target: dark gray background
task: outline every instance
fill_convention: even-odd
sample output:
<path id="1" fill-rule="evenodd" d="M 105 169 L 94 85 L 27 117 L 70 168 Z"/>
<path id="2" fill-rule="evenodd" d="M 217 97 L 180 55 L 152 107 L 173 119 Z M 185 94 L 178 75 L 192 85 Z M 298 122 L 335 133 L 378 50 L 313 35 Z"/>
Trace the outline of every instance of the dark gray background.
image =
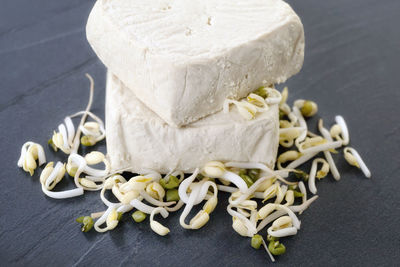
<path id="1" fill-rule="evenodd" d="M 222 198 L 208 225 L 199 231 L 184 231 L 178 224 L 179 214 L 173 214 L 165 222 L 171 230 L 169 237 L 160 237 L 152 233 L 148 224 L 134 224 L 128 215 L 114 231 L 103 234 L 94 231 L 83 234 L 74 219 L 78 216 L 105 209 L 97 193 L 88 193 L 81 197 L 68 200 L 54 200 L 42 195 L 37 172 L 32 178 L 16 166 L 21 144 L 30 139 L 45 145 L 52 132 L 65 116 L 85 107 L 88 95 L 88 82 L 84 75 L 85 71 L 92 74 L 96 83 L 93 112 L 104 117 L 104 96 L 105 68 L 89 47 L 85 37 L 85 22 L 94 1 L 71 0 L 67 1 L 41 0 L 2 0 L 0 4 L 0 112 L 1 134 L 0 251 L 1 265 L 65 266 L 116 265 L 170 265 L 174 266 L 195 265 L 261 266 L 270 263 L 266 253 L 251 249 L 248 240 L 237 235 L 231 228 L 231 217 L 225 212 L 226 194 Z M 351 145 L 358 149 L 373 173 L 372 180 L 365 179 L 360 171 L 347 165 L 340 156 L 335 157 L 342 175 L 341 182 L 334 182 L 331 176 L 318 184 L 319 199 L 301 217 L 302 227 L 298 235 L 286 239 L 287 254 L 277 258 L 277 264 L 298 265 L 398 265 L 400 258 L 399 138 L 400 32 L 400 1 L 344 0 L 327 1 L 315 0 L 289 1 L 304 22 L 306 41 L 306 54 L 303 70 L 287 82 L 291 93 L 290 99 L 309 98 L 316 100 L 320 106 L 319 116 L 323 117 L 326 123 L 332 123 L 334 114 L 343 114 L 350 128 Z M 66 159 L 63 155 L 52 152 L 45 146 L 48 160 Z M 67 177 L 58 188 L 72 187 L 72 183 Z"/>

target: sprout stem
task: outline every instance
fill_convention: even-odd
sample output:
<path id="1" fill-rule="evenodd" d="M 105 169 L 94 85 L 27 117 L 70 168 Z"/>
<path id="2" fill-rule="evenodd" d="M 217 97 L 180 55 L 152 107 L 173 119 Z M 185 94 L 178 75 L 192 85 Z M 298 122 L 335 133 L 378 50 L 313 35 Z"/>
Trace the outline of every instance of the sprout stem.
<path id="1" fill-rule="evenodd" d="M 81 118 L 81 120 L 75 135 L 72 148 L 71 151 L 71 153 L 77 153 L 79 147 L 80 141 L 80 137 L 81 131 L 80 127 L 86 120 L 87 116 L 87 112 L 90 111 L 91 106 L 93 101 L 94 89 L 94 82 L 92 77 L 87 73 L 86 72 L 85 76 L 89 79 L 90 85 L 90 90 L 89 99 L 85 112 Z"/>
<path id="2" fill-rule="evenodd" d="M 62 191 L 58 192 L 54 192 L 46 189 L 44 185 L 42 185 L 42 189 L 43 193 L 47 195 L 49 197 L 56 199 L 63 199 L 70 198 L 78 196 L 83 195 L 84 191 L 82 188 L 77 188 L 70 190 Z"/>
<path id="3" fill-rule="evenodd" d="M 349 141 L 349 133 L 347 125 L 343 117 L 339 115 L 338 114 L 335 118 L 335 120 L 340 127 L 341 127 L 343 139 L 343 145 L 348 145 Z"/>

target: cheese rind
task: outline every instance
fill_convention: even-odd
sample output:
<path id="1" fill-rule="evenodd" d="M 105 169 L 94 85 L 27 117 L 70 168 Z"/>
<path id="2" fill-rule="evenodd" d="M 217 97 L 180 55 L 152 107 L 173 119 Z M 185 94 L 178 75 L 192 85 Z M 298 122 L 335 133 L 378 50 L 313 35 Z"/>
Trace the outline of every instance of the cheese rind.
<path id="1" fill-rule="evenodd" d="M 190 174 L 195 168 L 204 166 L 210 160 L 233 161 L 247 161 L 264 163 L 271 167 L 274 165 L 278 147 L 279 135 L 278 130 L 279 124 L 277 104 L 272 106 L 267 112 L 259 113 L 254 120 L 248 121 L 243 118 L 233 106 L 227 115 L 221 111 L 191 124 L 180 128 L 173 127 L 167 124 L 158 116 L 137 99 L 131 90 L 125 87 L 117 77 L 109 73 L 107 78 L 106 117 L 107 152 L 113 170 L 117 170 L 130 167 L 133 172 L 142 173 L 152 169 L 161 173 L 167 173 L 174 170 L 180 170 Z"/>
<path id="2" fill-rule="evenodd" d="M 262 85 L 280 83 L 299 71 L 303 63 L 304 51 L 304 36 L 302 23 L 290 6 L 279 0 L 193 0 L 189 1 L 177 0 L 173 1 L 149 0 L 145 1 L 133 0 L 98 0 L 91 13 L 87 25 L 87 38 L 96 53 L 106 66 L 126 84 L 142 102 L 172 126 L 182 126 L 221 110 L 226 98 L 240 98 Z"/>

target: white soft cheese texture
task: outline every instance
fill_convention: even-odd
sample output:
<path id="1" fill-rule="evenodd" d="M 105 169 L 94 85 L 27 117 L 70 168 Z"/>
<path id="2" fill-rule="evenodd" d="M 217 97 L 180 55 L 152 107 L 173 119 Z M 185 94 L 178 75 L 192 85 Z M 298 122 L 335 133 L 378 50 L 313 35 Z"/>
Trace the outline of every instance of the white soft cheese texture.
<path id="1" fill-rule="evenodd" d="M 261 162 L 273 167 L 277 153 L 279 138 L 278 128 L 279 122 L 277 105 L 271 106 L 270 110 L 264 113 L 259 113 L 254 120 L 248 121 L 241 117 L 237 110 L 232 105 L 230 113 L 219 112 L 180 128 L 173 127 L 167 124 L 156 114 L 139 101 L 135 96 L 116 76 L 108 74 L 106 93 L 106 129 L 107 151 L 113 171 L 131 166 L 133 172 L 142 173 L 152 169 L 161 173 L 167 173 L 174 170 L 179 170 L 189 173 L 211 160 L 232 161 Z"/>
<path id="2" fill-rule="evenodd" d="M 279 0 L 145 0 L 98 0 L 90 14 L 87 25 L 87 38 L 96 53 L 106 66 L 132 90 L 140 100 L 169 124 L 175 126 L 185 125 L 222 109 L 224 100 L 228 98 L 241 98 L 260 86 L 284 82 L 288 78 L 298 72 L 301 68 L 304 56 L 304 36 L 302 22 L 289 5 Z"/>

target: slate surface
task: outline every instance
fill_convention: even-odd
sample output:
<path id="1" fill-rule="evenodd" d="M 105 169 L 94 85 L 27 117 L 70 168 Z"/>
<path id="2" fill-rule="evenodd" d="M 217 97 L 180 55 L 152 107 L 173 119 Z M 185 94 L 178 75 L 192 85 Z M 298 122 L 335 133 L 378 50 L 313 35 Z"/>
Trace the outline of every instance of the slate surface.
<path id="1" fill-rule="evenodd" d="M 88 93 L 88 82 L 84 76 L 85 71 L 92 74 L 96 82 L 96 91 L 93 112 L 104 117 L 104 96 L 105 68 L 92 52 L 85 38 L 85 22 L 94 1 L 71 0 L 67 1 L 41 0 L 2 0 L 0 10 L 0 96 L 1 150 L 0 262 L 2 266 L 104 266 L 109 265 L 200 266 L 204 265 L 229 266 L 261 266 L 271 263 L 264 252 L 250 249 L 249 241 L 235 234 L 231 228 L 231 217 L 225 212 L 226 194 L 221 198 L 219 206 L 204 229 L 197 231 L 185 231 L 178 224 L 178 214 L 174 214 L 164 222 L 171 228 L 171 236 L 160 237 L 152 233 L 147 223 L 135 225 L 127 215 L 116 230 L 103 234 L 92 232 L 83 235 L 74 220 L 77 216 L 105 209 L 96 193 L 88 193 L 81 197 L 68 200 L 55 200 L 45 197 L 41 192 L 37 174 L 31 177 L 15 166 L 21 146 L 27 139 L 45 144 L 51 133 L 66 115 L 82 109 L 86 104 Z M 365 179 L 360 171 L 347 165 L 340 157 L 335 157 L 343 179 L 335 183 L 331 176 L 318 184 L 319 199 L 301 216 L 302 227 L 297 236 L 286 239 L 287 253 L 277 259 L 277 265 L 340 265 L 353 266 L 398 265 L 400 258 L 400 235 L 398 229 L 400 223 L 399 162 L 400 38 L 400 4 L 398 0 L 376 1 L 369 0 L 331 1 L 304 0 L 290 2 L 303 20 L 306 34 L 306 56 L 303 71 L 286 83 L 291 90 L 291 100 L 302 97 L 315 99 L 320 105 L 319 115 L 330 125 L 335 114 L 343 114 L 350 128 L 351 145 L 358 149 L 374 174 L 371 180 Z M 66 160 L 63 156 L 50 151 L 46 145 L 46 153 L 49 160 Z M 73 187 L 71 182 L 66 179 L 58 188 Z"/>

